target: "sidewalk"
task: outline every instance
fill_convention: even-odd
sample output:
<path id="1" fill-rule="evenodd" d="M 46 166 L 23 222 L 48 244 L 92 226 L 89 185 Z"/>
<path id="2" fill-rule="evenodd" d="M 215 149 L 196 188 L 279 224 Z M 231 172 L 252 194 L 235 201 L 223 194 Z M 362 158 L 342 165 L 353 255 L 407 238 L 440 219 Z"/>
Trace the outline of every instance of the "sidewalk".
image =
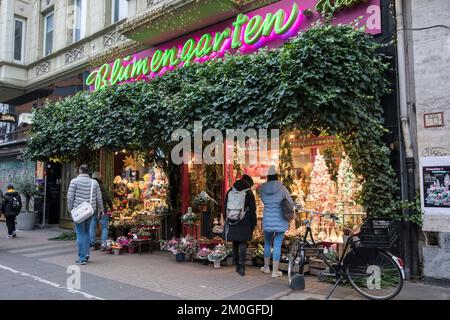
<path id="1" fill-rule="evenodd" d="M 81 267 L 82 277 L 82 290 L 85 295 L 69 296 L 61 290 L 47 293 L 48 297 L 42 294 L 42 289 L 37 290 L 29 280 L 22 288 L 28 288 L 30 293 L 26 298 L 49 299 L 59 295 L 60 299 L 84 298 L 86 294 L 105 299 L 196 299 L 207 300 L 211 299 L 262 300 L 270 299 L 295 300 L 324 299 L 332 285 L 328 283 L 319 282 L 316 277 L 310 276 L 306 277 L 306 291 L 293 291 L 288 288 L 287 277 L 276 279 L 261 273 L 256 267 L 247 267 L 247 273 L 245 277 L 238 276 L 231 265 L 216 270 L 211 266 L 191 262 L 177 263 L 170 253 L 156 251 L 152 254 L 146 252 L 141 255 L 135 254 L 111 255 L 95 250 L 91 255 L 92 262 Z M 46 239 L 58 235 L 62 230 L 48 230 L 18 231 L 18 239 L 6 240 L 5 224 L 0 223 L 0 270 L 0 284 L 0 299 L 11 298 L 3 290 L 16 287 L 18 281 L 26 281 L 6 270 L 12 269 L 24 272 L 31 276 L 43 279 L 39 286 L 46 281 L 64 286 L 68 277 L 67 268 L 74 265 L 76 257 L 76 241 L 50 241 Z M 450 300 L 450 289 L 430 286 L 419 283 L 407 283 L 397 299 L 431 299 Z M 360 300 L 366 299 L 349 287 L 338 287 L 331 299 Z"/>

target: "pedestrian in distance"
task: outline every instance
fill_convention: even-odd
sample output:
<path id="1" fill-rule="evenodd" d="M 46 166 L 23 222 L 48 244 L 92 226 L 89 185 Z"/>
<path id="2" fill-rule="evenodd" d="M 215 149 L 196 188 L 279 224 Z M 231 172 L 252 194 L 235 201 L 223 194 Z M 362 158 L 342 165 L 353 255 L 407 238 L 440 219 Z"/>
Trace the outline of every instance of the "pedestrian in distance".
<path id="1" fill-rule="evenodd" d="M 104 210 L 102 196 L 100 187 L 97 181 L 93 179 L 91 179 L 88 173 L 89 169 L 87 165 L 81 165 L 79 168 L 79 175 L 75 178 L 71 180 L 68 191 L 67 199 L 69 212 L 81 205 L 83 202 L 90 203 L 95 212 L 102 213 Z M 90 234 L 89 230 L 92 216 L 79 223 L 75 223 L 76 234 L 78 250 L 78 257 L 77 264 L 84 265 L 88 262 L 89 258 L 90 241 Z"/>
<path id="2" fill-rule="evenodd" d="M 245 268 L 247 241 L 252 241 L 253 231 L 257 223 L 256 212 L 256 204 L 255 197 L 251 189 L 253 185 L 253 181 L 251 177 L 247 175 L 243 175 L 241 179 L 236 181 L 233 186 L 227 193 L 225 199 L 224 216 L 225 226 L 224 230 L 225 234 L 225 239 L 233 241 L 233 255 L 236 267 L 236 271 L 242 276 L 245 276 Z"/>
<path id="3" fill-rule="evenodd" d="M 90 225 L 90 244 L 92 250 L 96 250 L 96 237 L 97 221 L 101 228 L 101 247 L 104 252 L 108 238 L 108 227 L 111 211 L 113 209 L 113 205 L 112 200 L 102 181 L 101 173 L 95 172 L 92 176 L 93 179 L 96 180 L 100 188 L 103 202 L 103 206 L 106 212 L 100 212 L 93 215 Z"/>
<path id="4" fill-rule="evenodd" d="M 14 186 L 10 184 L 7 188 L 7 191 L 3 197 L 3 200 L 1 206 L 1 211 L 4 215 L 6 219 L 6 222 L 8 233 L 7 239 L 11 239 L 16 238 L 15 220 L 18 214 L 20 213 L 22 206 L 21 198 L 18 192 L 14 190 Z"/>
<path id="5" fill-rule="evenodd" d="M 289 226 L 289 221 L 285 219 L 282 213 L 282 202 L 285 198 L 293 207 L 294 203 L 287 189 L 278 179 L 278 175 L 274 165 L 271 165 L 268 171 L 267 181 L 261 187 L 261 199 L 264 205 L 263 214 L 264 249 L 264 265 L 261 269 L 262 272 L 270 274 L 270 261 L 272 246 L 273 244 L 273 264 L 272 277 L 276 278 L 282 276 L 282 272 L 278 269 L 281 256 L 281 247 L 285 232 L 286 232 Z"/>

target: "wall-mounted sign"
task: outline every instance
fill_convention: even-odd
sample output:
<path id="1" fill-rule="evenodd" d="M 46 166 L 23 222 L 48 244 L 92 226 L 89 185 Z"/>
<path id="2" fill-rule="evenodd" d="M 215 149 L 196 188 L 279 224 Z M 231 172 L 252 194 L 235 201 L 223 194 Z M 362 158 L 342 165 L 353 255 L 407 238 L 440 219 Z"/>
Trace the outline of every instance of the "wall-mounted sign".
<path id="1" fill-rule="evenodd" d="M 227 53 L 233 53 L 240 52 L 244 54 L 253 52 L 264 46 L 272 48 L 280 45 L 300 32 L 307 29 L 322 16 L 316 11 L 311 14 L 303 14 L 305 10 L 325 10 L 330 5 L 331 1 L 305 0 L 281 0 L 275 3 L 245 14 L 240 14 L 235 18 L 165 43 L 159 46 L 104 64 L 90 73 L 86 80 L 86 84 L 92 90 L 99 90 L 111 85 L 134 81 L 149 80 L 177 67 L 188 66 L 194 63 L 201 63 L 214 58 L 222 57 Z M 339 0 L 336 5 L 343 10 L 336 15 L 335 23 L 349 23 L 360 18 L 360 25 L 365 25 L 367 33 L 376 34 L 381 33 L 381 17 L 380 0 L 366 0 L 361 2 L 357 0 Z"/>
<path id="2" fill-rule="evenodd" d="M 6 113 L 0 113 L 0 122 L 5 122 L 14 123 L 16 122 L 16 118 L 15 115 Z"/>
<path id="3" fill-rule="evenodd" d="M 44 179 L 45 169 L 45 163 L 40 161 L 37 161 L 36 166 L 36 180 L 41 181 L 45 180 Z"/>
<path id="4" fill-rule="evenodd" d="M 424 114 L 424 126 L 425 128 L 438 127 L 443 127 L 444 125 L 444 116 L 443 112 L 438 112 L 434 113 L 428 113 Z"/>

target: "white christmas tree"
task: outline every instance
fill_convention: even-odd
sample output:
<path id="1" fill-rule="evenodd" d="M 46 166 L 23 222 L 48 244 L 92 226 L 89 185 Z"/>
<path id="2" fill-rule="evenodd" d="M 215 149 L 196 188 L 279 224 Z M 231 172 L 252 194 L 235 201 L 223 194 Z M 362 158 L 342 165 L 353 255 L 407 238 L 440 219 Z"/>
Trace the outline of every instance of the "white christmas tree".
<path id="1" fill-rule="evenodd" d="M 355 200 L 357 195 L 361 190 L 361 185 L 358 181 L 355 175 L 349 158 L 344 153 L 339 166 L 337 184 L 338 189 L 337 202 L 337 208 L 339 213 L 342 214 L 346 211 L 352 211 L 356 206 Z"/>
<path id="2" fill-rule="evenodd" d="M 311 180 L 309 192 L 307 200 L 315 210 L 322 212 L 335 212 L 336 196 L 336 192 L 335 183 L 331 180 L 325 160 L 322 155 L 318 154 L 316 157 L 313 168 L 311 174 Z"/>

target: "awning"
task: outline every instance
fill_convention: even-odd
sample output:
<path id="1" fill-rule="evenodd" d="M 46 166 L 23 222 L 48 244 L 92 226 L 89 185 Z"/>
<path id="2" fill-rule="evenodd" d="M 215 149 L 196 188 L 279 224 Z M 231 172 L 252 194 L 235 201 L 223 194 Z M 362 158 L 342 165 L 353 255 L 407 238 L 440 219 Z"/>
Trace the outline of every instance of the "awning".
<path id="1" fill-rule="evenodd" d="M 154 45 L 171 40 L 180 36 L 231 18 L 242 12 L 247 12 L 277 1 L 278 0 L 266 0 L 262 1 L 252 0 L 192 0 L 188 1 L 184 0 L 164 1 L 147 10 L 142 14 L 130 20 L 118 27 L 118 31 L 125 36 L 133 40 L 150 45 Z"/>

